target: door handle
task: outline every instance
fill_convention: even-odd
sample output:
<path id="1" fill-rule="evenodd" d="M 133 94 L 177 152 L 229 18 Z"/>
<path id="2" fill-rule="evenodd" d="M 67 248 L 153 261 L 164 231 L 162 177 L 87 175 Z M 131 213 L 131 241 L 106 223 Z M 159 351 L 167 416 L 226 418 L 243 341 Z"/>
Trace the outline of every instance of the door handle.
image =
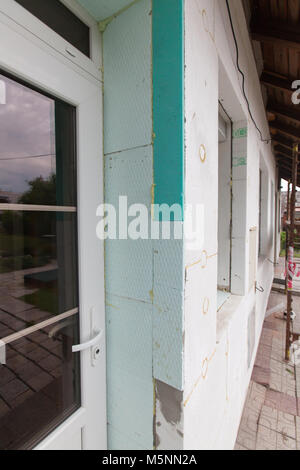
<path id="1" fill-rule="evenodd" d="M 87 350 L 91 348 L 99 343 L 101 339 L 103 334 L 103 330 L 100 331 L 100 332 L 96 334 L 96 336 L 87 342 L 77 345 L 75 345 L 72 347 L 72 351 L 73 353 L 80 352 Z"/>

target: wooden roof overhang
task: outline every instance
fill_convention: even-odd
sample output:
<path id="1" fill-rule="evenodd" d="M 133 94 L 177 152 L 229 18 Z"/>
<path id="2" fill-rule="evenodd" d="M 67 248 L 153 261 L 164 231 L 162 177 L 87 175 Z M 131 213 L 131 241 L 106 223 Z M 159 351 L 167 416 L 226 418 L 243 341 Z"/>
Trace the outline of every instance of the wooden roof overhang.
<path id="1" fill-rule="evenodd" d="M 293 148 L 295 143 L 300 143 L 300 104 L 293 104 L 292 95 L 296 90 L 292 88 L 293 82 L 300 79 L 300 0 L 250 0 L 251 16 L 250 29 L 253 41 L 260 41 L 263 61 L 263 70 L 261 76 L 261 85 L 265 87 L 266 109 L 273 144 L 273 148 L 279 172 L 279 177 L 288 180 L 292 180 L 292 170 Z M 300 187 L 300 165 L 298 175 L 298 184 Z"/>

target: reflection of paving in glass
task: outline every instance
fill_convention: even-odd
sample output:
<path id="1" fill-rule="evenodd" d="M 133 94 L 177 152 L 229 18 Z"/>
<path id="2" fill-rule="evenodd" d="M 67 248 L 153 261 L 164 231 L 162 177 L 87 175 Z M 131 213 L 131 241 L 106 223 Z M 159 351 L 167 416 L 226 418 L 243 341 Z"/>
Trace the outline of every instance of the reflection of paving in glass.
<path id="1" fill-rule="evenodd" d="M 39 291 L 43 291 L 43 287 L 39 288 L 32 288 L 32 282 L 26 287 L 26 282 L 27 276 L 35 276 L 54 272 L 57 267 L 56 262 L 40 268 L 34 268 L 10 273 L 0 274 L 0 310 L 15 316 L 16 314 L 18 319 L 27 322 L 22 324 L 20 323 L 18 328 L 15 323 L 16 332 L 36 323 L 40 322 L 50 317 L 49 310 L 45 311 L 41 310 L 34 302 L 32 303 L 29 302 L 31 296 L 37 295 Z M 57 296 L 55 289 L 53 287 L 52 292 Z M 0 332 L 0 339 L 4 337 Z M 1 319 L 3 318 L 1 314 Z"/>
<path id="2" fill-rule="evenodd" d="M 78 317 L 74 317 L 74 325 L 71 320 L 59 322 L 6 345 L 6 365 L 0 365 L 0 449 L 10 449 L 31 448 L 80 406 L 80 388 L 79 355 L 73 355 L 71 349 L 73 344 L 78 342 L 78 334 L 77 327 Z M 73 297 L 65 302 L 64 297 L 69 292 L 64 278 L 58 270 L 58 262 L 54 259 L 42 266 L 25 269 L 15 268 L 10 272 L 0 272 L 0 339 L 4 339 L 17 332 L 21 332 L 29 327 L 36 325 L 60 313 L 64 313 L 77 299 Z M 64 286 L 64 290 L 58 289 L 58 281 Z M 50 333 L 54 328 L 59 331 L 54 336 Z M 60 309 L 58 303 L 58 290 L 60 291 Z"/>
<path id="3" fill-rule="evenodd" d="M 68 414 L 78 407 L 79 402 L 78 391 L 72 389 L 73 385 L 74 361 L 71 351 L 71 347 L 74 341 L 73 328 L 68 327 L 60 331 L 64 334 L 59 334 L 54 338 L 49 337 L 52 326 L 20 339 L 7 346 L 7 366 L 0 366 L 0 449 L 7 449 L 11 446 L 25 447 L 35 435 L 47 432 L 47 428 L 64 414 Z M 0 338 L 4 338 L 49 318 L 52 314 L 37 308 L 35 304 L 30 304 L 28 300 L 35 297 L 44 288 L 34 288 L 26 287 L 26 277 L 32 277 L 34 281 L 31 285 L 35 282 L 35 278 L 48 281 L 49 273 L 53 273 L 57 267 L 56 262 L 40 268 L 34 268 L 11 273 L 0 274 Z"/>
<path id="4" fill-rule="evenodd" d="M 74 341 L 74 326 L 66 325 L 62 322 L 62 328 L 53 339 L 51 335 L 51 326 L 18 340 L 7 346 L 7 366 L 0 366 L 0 449 L 20 448 L 32 445 L 31 440 L 39 439 L 44 434 L 54 427 L 57 421 L 70 414 L 79 407 L 80 402 L 79 391 L 79 385 L 74 380 L 77 359 L 72 353 L 71 348 Z M 17 317 L 1 312 L 0 319 L 0 337 L 10 335 L 22 326 L 22 320 Z"/>

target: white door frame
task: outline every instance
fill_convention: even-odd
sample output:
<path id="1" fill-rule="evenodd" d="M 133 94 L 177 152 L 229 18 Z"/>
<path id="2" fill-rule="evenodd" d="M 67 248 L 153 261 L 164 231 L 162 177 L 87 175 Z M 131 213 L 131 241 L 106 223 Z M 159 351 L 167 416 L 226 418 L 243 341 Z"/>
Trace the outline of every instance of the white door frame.
<path id="1" fill-rule="evenodd" d="M 73 57 L 69 58 L 58 50 L 61 45 L 65 49 L 65 41 L 12 0 L 0 0 L 0 68 L 41 89 L 77 107 L 77 153 L 78 175 L 78 234 L 80 321 L 81 330 L 80 334 L 81 342 L 88 341 L 93 333 L 92 328 L 105 331 L 104 270 L 104 243 L 96 238 L 96 207 L 103 202 L 103 118 L 102 85 L 99 67 L 90 59 L 78 55 L 77 64 Z M 41 443 L 36 449 L 62 449 L 73 448 L 80 431 L 81 449 L 106 449 L 107 444 L 106 431 L 106 375 L 105 334 L 103 334 L 101 345 L 101 357 L 95 366 L 91 366 L 91 350 L 81 353 L 81 381 L 82 407 Z M 96 42 L 93 46 L 95 56 L 100 58 L 101 44 L 99 35 L 99 52 L 95 53 Z M 92 310 L 94 314 L 94 324 L 91 323 Z M 64 0 L 65 4 L 71 4 L 70 0 Z M 95 21 L 92 26 L 95 35 Z"/>

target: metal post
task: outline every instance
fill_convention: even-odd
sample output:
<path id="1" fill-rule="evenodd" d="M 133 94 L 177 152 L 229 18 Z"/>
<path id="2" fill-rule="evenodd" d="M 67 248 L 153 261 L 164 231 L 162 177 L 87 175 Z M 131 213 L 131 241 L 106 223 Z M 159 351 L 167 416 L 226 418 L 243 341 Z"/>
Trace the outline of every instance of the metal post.
<path id="1" fill-rule="evenodd" d="M 288 183 L 288 187 L 287 202 L 287 221 L 291 220 L 290 219 L 290 185 L 291 183 L 289 179 Z"/>
<path id="2" fill-rule="evenodd" d="M 285 242 L 285 268 L 287 274 L 288 266 L 288 257 L 289 237 L 289 233 L 288 224 L 290 221 L 290 188 L 291 182 L 289 179 L 288 184 L 287 203 L 286 217 L 286 221 L 285 226 L 284 228 L 286 237 Z M 287 294 L 288 282 L 288 277 L 286 273 L 285 286 L 285 290 Z"/>
<path id="3" fill-rule="evenodd" d="M 291 333 L 291 317 L 293 298 L 292 300 L 293 278 L 294 248 L 295 230 L 295 213 L 296 197 L 296 193 L 298 170 L 298 151 L 299 147 L 298 144 L 295 144 L 293 150 L 293 159 L 292 182 L 292 191 L 290 205 L 290 218 L 289 231 L 288 258 L 288 262 L 287 277 L 288 281 L 287 298 L 287 317 L 286 340 L 286 352 L 285 357 L 288 362 L 290 359 Z"/>

